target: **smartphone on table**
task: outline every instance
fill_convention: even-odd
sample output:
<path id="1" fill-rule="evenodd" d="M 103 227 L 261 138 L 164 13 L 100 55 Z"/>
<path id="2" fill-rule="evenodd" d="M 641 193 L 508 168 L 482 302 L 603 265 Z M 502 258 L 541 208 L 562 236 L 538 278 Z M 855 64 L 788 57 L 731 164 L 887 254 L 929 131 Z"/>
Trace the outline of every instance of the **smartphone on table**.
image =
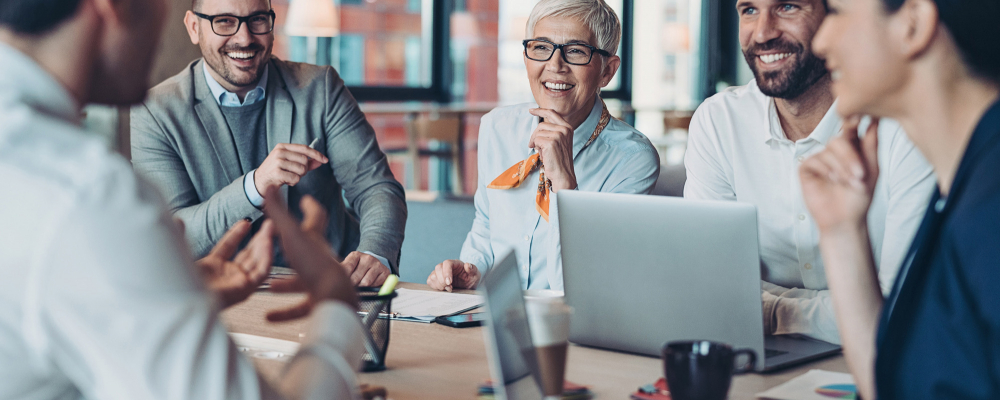
<path id="1" fill-rule="evenodd" d="M 477 313 L 461 314 L 450 316 L 442 316 L 438 317 L 433 320 L 439 324 L 457 328 L 480 326 L 486 318 L 483 312 Z"/>

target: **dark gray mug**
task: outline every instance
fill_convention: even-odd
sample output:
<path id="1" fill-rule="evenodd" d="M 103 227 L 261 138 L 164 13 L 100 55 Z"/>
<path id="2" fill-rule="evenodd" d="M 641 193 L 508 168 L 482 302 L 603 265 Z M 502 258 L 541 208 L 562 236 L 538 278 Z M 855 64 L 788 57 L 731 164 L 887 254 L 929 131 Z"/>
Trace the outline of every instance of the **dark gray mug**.
<path id="1" fill-rule="evenodd" d="M 665 374 L 672 400 L 725 400 L 730 386 L 733 375 L 752 371 L 756 364 L 756 353 L 750 349 L 735 350 L 727 344 L 708 341 L 674 341 L 666 344 L 662 351 Z M 735 364 L 739 355 L 746 355 L 747 361 L 739 366 Z"/>

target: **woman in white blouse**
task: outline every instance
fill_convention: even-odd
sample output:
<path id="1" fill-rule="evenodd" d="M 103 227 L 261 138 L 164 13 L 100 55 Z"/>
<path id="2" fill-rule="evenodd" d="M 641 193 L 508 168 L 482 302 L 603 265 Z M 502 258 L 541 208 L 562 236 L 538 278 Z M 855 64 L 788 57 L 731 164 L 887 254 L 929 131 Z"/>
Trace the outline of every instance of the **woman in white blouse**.
<path id="1" fill-rule="evenodd" d="M 563 285 L 554 195 L 563 189 L 621 193 L 648 193 L 654 185 L 659 171 L 659 157 L 649 141 L 631 126 L 610 116 L 598 92 L 612 80 L 621 60 L 615 55 L 621 35 L 620 23 L 614 11 L 602 0 L 542 0 L 533 8 L 527 24 L 524 57 L 532 93 L 536 102 L 498 108 L 483 117 L 479 133 L 478 186 L 475 196 L 476 216 L 458 260 L 447 260 L 437 265 L 426 282 L 436 290 L 474 288 L 484 272 L 509 250 L 515 253 L 524 288 L 561 290 Z"/>

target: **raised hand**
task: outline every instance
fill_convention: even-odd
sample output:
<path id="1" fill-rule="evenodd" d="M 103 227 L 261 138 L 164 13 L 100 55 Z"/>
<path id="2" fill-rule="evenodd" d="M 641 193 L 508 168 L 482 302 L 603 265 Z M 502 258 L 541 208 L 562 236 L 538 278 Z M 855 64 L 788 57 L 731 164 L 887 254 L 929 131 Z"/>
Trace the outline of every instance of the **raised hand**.
<path id="1" fill-rule="evenodd" d="M 529 147 L 537 150 L 542 161 L 546 179 L 551 180 L 553 192 L 564 189 L 576 189 L 577 183 L 573 162 L 573 148 L 574 128 L 568 123 L 557 112 L 547 109 L 530 109 L 529 113 L 542 118 L 543 122 L 539 123 L 529 141 Z"/>
<path id="2" fill-rule="evenodd" d="M 805 201 L 820 230 L 820 247 L 829 289 L 834 306 L 845 359 L 859 389 L 869 399 L 875 392 L 874 375 L 876 329 L 882 308 L 883 300 L 867 228 L 867 213 L 879 173 L 877 158 L 878 139 L 877 134 L 878 121 L 873 119 L 863 139 L 859 140 L 857 133 L 859 118 L 854 117 L 846 119 L 842 136 L 830 141 L 824 151 L 806 160 L 800 168 L 800 178 Z"/>
<path id="3" fill-rule="evenodd" d="M 878 120 L 873 118 L 862 141 L 858 136 L 858 125 L 861 118 L 855 116 L 845 120 L 842 135 L 831 140 L 823 151 L 807 159 L 800 168 L 800 178 L 804 199 L 821 233 L 841 229 L 855 229 L 866 225 L 867 212 L 871 202 L 879 172 L 877 156 L 878 138 L 877 132 Z"/>
<path id="4" fill-rule="evenodd" d="M 291 216 L 276 190 L 269 190 L 265 196 L 265 213 L 274 223 L 285 258 L 298 273 L 298 277 L 291 281 L 272 281 L 272 290 L 277 292 L 304 291 L 310 295 L 304 302 L 289 309 L 270 312 L 267 317 L 271 322 L 297 318 L 307 315 L 317 302 L 328 299 L 342 301 L 355 309 L 358 309 L 358 298 L 348 276 L 331 249 L 324 236 L 327 214 L 320 204 L 310 196 L 305 196 L 299 204 L 304 216 L 301 225 Z"/>
<path id="5" fill-rule="evenodd" d="M 436 266 L 434 271 L 430 275 L 427 280 L 427 284 L 433 289 L 451 292 L 454 289 L 471 289 L 475 288 L 481 278 L 481 274 L 475 265 L 458 260 L 446 260 Z"/>
<path id="6" fill-rule="evenodd" d="M 320 152 L 305 145 L 285 143 L 278 143 L 254 173 L 254 185 L 259 193 L 265 193 L 272 189 L 277 189 L 284 185 L 295 186 L 304 175 L 329 161 L 327 157 Z"/>
<path id="7" fill-rule="evenodd" d="M 265 221 L 246 247 L 233 258 L 239 245 L 250 230 L 250 222 L 241 220 L 228 230 L 208 255 L 196 262 L 209 289 L 219 296 L 225 308 L 243 301 L 253 293 L 268 276 L 273 262 L 273 243 L 274 227 L 271 221 Z"/>

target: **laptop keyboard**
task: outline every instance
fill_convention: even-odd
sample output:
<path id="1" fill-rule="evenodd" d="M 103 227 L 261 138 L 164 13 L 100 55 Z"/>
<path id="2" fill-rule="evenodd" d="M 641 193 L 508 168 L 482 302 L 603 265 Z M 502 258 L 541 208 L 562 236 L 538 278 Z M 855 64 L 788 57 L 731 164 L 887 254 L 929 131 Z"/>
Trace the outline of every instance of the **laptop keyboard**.
<path id="1" fill-rule="evenodd" d="M 783 351 L 771 349 L 765 349 L 765 358 L 771 358 L 777 356 L 783 355 L 788 353 L 787 351 Z"/>

